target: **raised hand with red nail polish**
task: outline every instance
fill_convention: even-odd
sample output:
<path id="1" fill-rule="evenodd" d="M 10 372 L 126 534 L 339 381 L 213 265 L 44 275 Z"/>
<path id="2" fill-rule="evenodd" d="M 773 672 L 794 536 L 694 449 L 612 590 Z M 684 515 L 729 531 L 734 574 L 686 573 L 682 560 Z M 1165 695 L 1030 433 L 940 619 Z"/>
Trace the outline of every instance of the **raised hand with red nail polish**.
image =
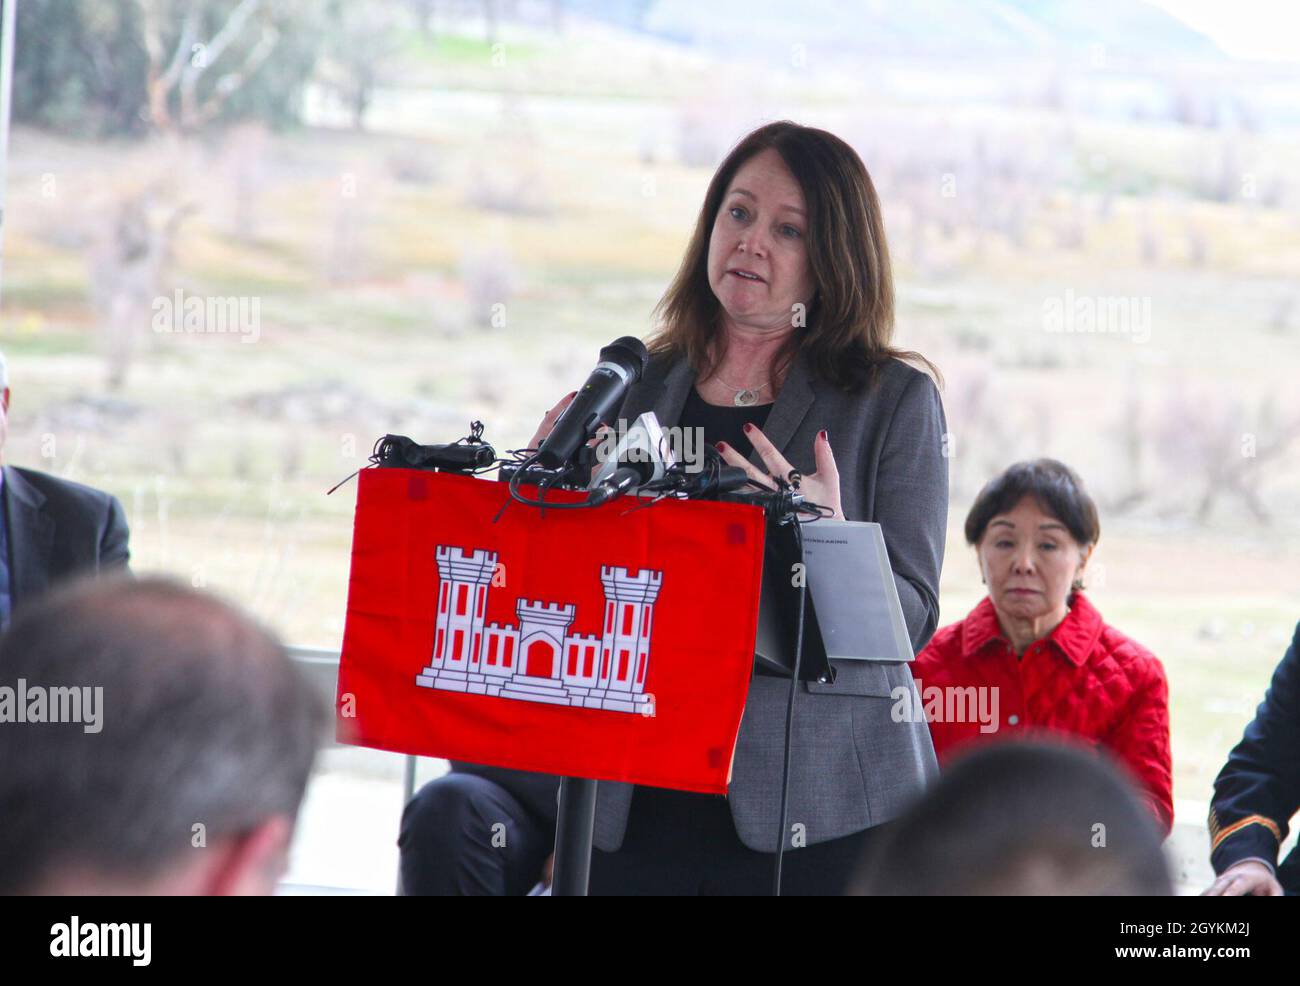
<path id="1" fill-rule="evenodd" d="M 828 519 L 845 520 L 841 499 L 840 479 L 826 430 L 821 430 L 816 437 L 813 448 L 816 471 L 810 474 L 800 474 L 799 488 L 809 502 L 831 508 L 835 513 Z M 753 481 L 770 489 L 776 489 L 771 476 L 787 477 L 794 468 L 757 426 L 747 424 L 743 430 L 767 468 L 766 472 L 755 466 L 731 445 L 719 444 L 719 450 L 727 464 L 743 468 Z"/>

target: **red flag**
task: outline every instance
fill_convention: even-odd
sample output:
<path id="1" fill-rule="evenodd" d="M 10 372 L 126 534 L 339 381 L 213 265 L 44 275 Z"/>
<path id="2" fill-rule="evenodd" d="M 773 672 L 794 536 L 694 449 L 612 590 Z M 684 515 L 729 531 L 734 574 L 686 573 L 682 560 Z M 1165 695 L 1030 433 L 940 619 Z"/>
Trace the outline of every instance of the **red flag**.
<path id="1" fill-rule="evenodd" d="M 455 475 L 396 469 L 368 469 L 360 474 L 345 634 L 339 678 L 338 735 L 343 742 L 502 767 L 725 794 L 752 665 L 762 567 L 764 524 L 761 509 L 747 505 L 665 499 L 648 508 L 632 496 L 593 509 L 545 511 L 511 502 L 497 523 L 492 520 L 509 497 L 505 483 Z M 584 494 L 551 490 L 547 499 L 572 503 Z"/>

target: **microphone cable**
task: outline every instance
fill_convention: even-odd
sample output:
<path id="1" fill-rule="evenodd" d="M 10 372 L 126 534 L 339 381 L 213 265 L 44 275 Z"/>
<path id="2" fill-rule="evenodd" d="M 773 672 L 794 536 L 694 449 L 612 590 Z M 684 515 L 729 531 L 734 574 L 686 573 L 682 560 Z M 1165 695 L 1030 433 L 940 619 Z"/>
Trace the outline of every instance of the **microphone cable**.
<path id="1" fill-rule="evenodd" d="M 792 526 L 796 549 L 796 557 L 804 578 L 800 579 L 798 598 L 794 661 L 786 713 L 779 821 L 778 845 L 773 866 L 773 885 L 772 896 L 781 897 L 782 866 L 787 834 L 789 784 L 792 753 L 792 734 L 795 702 L 800 680 L 806 605 L 807 582 L 801 522 L 796 519 Z"/>

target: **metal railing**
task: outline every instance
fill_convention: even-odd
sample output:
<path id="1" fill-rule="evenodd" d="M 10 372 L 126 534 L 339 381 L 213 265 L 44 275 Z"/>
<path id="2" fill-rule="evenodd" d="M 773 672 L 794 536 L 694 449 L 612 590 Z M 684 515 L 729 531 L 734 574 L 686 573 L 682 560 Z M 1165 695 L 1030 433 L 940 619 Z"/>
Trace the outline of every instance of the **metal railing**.
<path id="1" fill-rule="evenodd" d="M 340 653 L 331 649 L 288 645 L 287 650 L 292 661 L 305 670 L 314 683 L 326 694 L 332 708 L 335 700 Z M 394 754 L 404 757 L 403 774 L 402 809 L 414 796 L 418 758 L 413 755 Z"/>
<path id="2" fill-rule="evenodd" d="M 341 657 L 340 653 L 331 649 L 286 645 L 286 649 L 292 661 L 304 670 L 314 685 L 321 690 L 333 709 L 336 698 L 338 671 Z M 403 756 L 403 770 L 402 799 L 400 808 L 404 810 L 414 794 L 418 758 L 413 755 L 393 754 Z M 395 891 L 398 896 L 402 894 L 400 864 L 396 880 Z"/>

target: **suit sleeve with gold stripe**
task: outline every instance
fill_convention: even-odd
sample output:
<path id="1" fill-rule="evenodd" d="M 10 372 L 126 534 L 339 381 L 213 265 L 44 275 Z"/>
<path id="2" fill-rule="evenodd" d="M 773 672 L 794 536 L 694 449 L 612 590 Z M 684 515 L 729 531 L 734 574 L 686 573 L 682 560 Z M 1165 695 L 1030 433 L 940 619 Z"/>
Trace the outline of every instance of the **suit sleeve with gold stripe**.
<path id="1" fill-rule="evenodd" d="M 1243 859 L 1254 857 L 1266 860 L 1276 868 L 1279 846 L 1287 836 L 1289 819 L 1300 809 L 1300 624 L 1292 642 L 1276 671 L 1262 703 L 1217 777 L 1209 820 L 1212 864 L 1217 874 Z"/>

